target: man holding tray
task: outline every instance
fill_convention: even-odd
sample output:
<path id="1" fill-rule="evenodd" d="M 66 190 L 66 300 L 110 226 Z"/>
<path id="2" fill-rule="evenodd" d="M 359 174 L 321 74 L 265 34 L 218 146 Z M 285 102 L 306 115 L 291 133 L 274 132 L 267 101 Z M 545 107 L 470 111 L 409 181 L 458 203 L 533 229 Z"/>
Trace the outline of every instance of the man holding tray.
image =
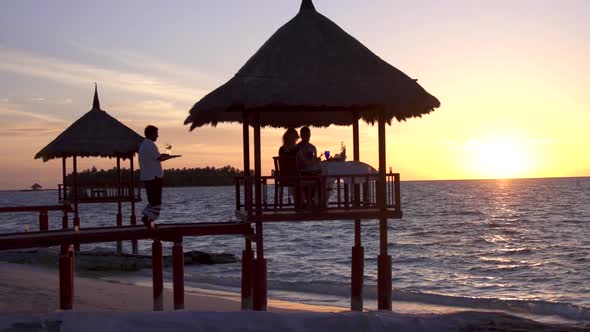
<path id="1" fill-rule="evenodd" d="M 162 189 L 162 182 L 163 172 L 161 162 L 179 156 L 172 156 L 168 154 L 160 154 L 155 142 L 159 136 L 158 133 L 158 128 L 152 125 L 148 125 L 144 130 L 145 138 L 138 151 L 138 156 L 140 168 L 140 180 L 144 182 L 148 200 L 148 203 L 142 212 L 143 214 L 142 221 L 146 226 L 151 227 L 151 223 L 159 217 L 161 207 Z"/>

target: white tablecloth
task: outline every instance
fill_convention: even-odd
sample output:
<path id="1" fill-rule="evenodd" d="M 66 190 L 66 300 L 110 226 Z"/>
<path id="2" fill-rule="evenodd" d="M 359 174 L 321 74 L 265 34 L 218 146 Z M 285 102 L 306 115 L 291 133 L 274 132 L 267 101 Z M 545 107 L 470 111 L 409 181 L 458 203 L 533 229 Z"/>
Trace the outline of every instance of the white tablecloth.
<path id="1" fill-rule="evenodd" d="M 322 172 L 322 175 L 329 176 L 333 175 L 334 177 L 346 175 L 360 175 L 354 178 L 356 184 L 365 183 L 367 179 L 361 175 L 377 175 L 378 171 L 371 166 L 363 162 L 353 161 L 347 161 L 327 162 L 325 161 L 320 163 L 320 167 Z M 346 184 L 351 184 L 353 178 L 349 177 L 342 178 Z"/>

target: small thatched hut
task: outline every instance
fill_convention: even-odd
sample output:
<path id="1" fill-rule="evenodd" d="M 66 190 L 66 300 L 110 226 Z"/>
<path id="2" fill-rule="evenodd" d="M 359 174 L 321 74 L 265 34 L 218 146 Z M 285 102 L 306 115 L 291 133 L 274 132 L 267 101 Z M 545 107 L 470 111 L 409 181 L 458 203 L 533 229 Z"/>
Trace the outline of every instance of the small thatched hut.
<path id="1" fill-rule="evenodd" d="M 263 252 L 262 224 L 266 213 L 262 204 L 261 149 L 260 127 L 285 127 L 342 125 L 353 126 L 354 161 L 359 161 L 359 120 L 378 125 L 379 176 L 376 189 L 377 207 L 375 211 L 366 210 L 363 219 L 378 219 L 380 223 L 378 270 L 378 309 L 391 309 L 391 257 L 388 253 L 387 218 L 401 218 L 402 214 L 398 196 L 393 210 L 387 204 L 386 152 L 385 125 L 395 119 L 399 121 L 429 113 L 440 106 L 440 102 L 419 85 L 416 80 L 384 61 L 329 19 L 317 12 L 311 0 L 303 0 L 297 15 L 274 33 L 231 79 L 195 103 L 184 123 L 192 130 L 198 127 L 226 122 L 243 123 L 243 132 L 245 216 L 248 222 L 256 223 L 256 257 L 254 261 L 253 308 L 257 310 L 266 310 L 266 263 Z M 363 268 L 364 254 L 360 239 L 360 218 L 351 218 L 351 211 L 298 211 L 268 212 L 270 218 L 286 220 L 327 220 L 337 215 L 341 220 L 355 219 L 355 244 L 352 257 L 351 306 L 352 310 L 362 310 Z M 254 132 L 254 178 L 249 175 L 250 164 L 249 129 L 251 124 Z M 250 296 L 248 282 L 242 281 L 242 302 L 247 302 Z M 395 188 L 399 188 L 399 174 L 395 174 Z M 255 200 L 250 199 L 253 183 Z M 249 254 L 244 254 L 244 263 L 250 258 Z M 251 244 L 246 240 L 246 253 Z"/>
<path id="2" fill-rule="evenodd" d="M 111 116 L 106 112 L 100 108 L 100 104 L 96 86 L 95 91 L 93 105 L 92 109 L 75 122 L 65 130 L 50 143 L 35 155 L 35 159 L 42 158 L 44 162 L 55 158 L 70 157 L 104 157 L 113 158 L 118 157 L 126 159 L 134 155 L 137 151 L 143 139 L 140 135 Z"/>
<path id="3" fill-rule="evenodd" d="M 260 111 L 260 126 L 283 127 L 345 125 L 352 125 L 357 116 L 370 123 L 377 122 L 379 112 L 384 113 L 388 123 L 394 118 L 399 121 L 429 113 L 441 105 L 439 101 L 420 86 L 416 80 L 384 61 L 329 19 L 317 12 L 311 0 L 304 0 L 297 15 L 274 34 L 264 44 L 229 81 L 207 95 L 194 105 L 185 121 L 192 129 L 208 124 L 215 125 L 221 122 L 243 122 L 241 110 L 246 110 L 250 113 Z"/>
<path id="4" fill-rule="evenodd" d="M 68 200 L 68 192 L 66 184 L 66 159 L 71 157 L 73 161 L 73 183 L 72 188 L 74 208 L 74 225 L 79 226 L 78 204 L 83 195 L 86 202 L 118 202 L 117 225 L 122 225 L 121 200 L 130 201 L 132 206 L 131 224 L 135 224 L 136 220 L 135 211 L 135 201 L 137 200 L 133 173 L 134 169 L 133 158 L 144 138 L 101 109 L 96 84 L 95 89 L 92 109 L 75 122 L 35 155 L 35 159 L 42 159 L 46 161 L 57 158 L 62 158 L 63 192 L 60 191 L 60 197 L 64 200 Z M 90 192 L 79 196 L 79 186 L 77 182 L 77 157 L 99 157 L 116 158 L 118 179 L 115 190 L 97 189 L 90 189 Z M 132 177 L 130 186 L 125 195 L 121 185 L 120 159 L 129 159 Z M 90 195 L 94 199 L 87 199 Z"/>

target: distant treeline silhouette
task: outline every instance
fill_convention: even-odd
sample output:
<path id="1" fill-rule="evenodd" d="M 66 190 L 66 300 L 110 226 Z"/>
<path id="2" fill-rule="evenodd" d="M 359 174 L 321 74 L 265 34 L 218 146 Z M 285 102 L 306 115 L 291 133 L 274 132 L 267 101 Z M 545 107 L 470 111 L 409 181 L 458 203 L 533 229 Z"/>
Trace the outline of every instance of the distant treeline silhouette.
<path id="1" fill-rule="evenodd" d="M 197 168 L 169 169 L 164 170 L 163 185 L 169 187 L 198 186 L 214 186 L 233 185 L 235 177 L 244 175 L 241 170 L 228 165 L 220 168 L 213 167 Z M 84 170 L 78 173 L 78 184 L 111 185 L 116 184 L 117 178 L 116 168 L 105 170 L 97 170 L 95 166 L 90 169 Z M 122 183 L 130 183 L 131 177 L 130 170 L 121 168 L 121 179 Z M 71 173 L 66 176 L 67 183 L 70 184 L 74 181 Z M 139 169 L 134 172 L 136 184 L 139 182 Z"/>

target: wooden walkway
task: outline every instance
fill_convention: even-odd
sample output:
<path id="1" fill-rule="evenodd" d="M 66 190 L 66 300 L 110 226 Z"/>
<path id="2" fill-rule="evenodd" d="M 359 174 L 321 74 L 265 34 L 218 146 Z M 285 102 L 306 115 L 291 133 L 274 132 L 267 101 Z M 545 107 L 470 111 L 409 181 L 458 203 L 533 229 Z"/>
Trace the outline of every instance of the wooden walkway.
<path id="1" fill-rule="evenodd" d="M 71 228 L 63 230 L 58 230 L 35 232 L 16 233 L 0 234 L 0 250 L 21 249 L 39 247 L 58 246 L 64 244 L 78 244 L 108 242 L 130 240 L 153 239 L 157 238 L 163 241 L 175 241 L 187 236 L 228 235 L 236 234 L 247 235 L 252 233 L 250 225 L 244 223 L 228 222 L 220 223 L 192 223 L 157 225 L 154 229 L 149 229 L 145 226 L 127 226 L 92 228 L 85 228 L 78 231 Z"/>

